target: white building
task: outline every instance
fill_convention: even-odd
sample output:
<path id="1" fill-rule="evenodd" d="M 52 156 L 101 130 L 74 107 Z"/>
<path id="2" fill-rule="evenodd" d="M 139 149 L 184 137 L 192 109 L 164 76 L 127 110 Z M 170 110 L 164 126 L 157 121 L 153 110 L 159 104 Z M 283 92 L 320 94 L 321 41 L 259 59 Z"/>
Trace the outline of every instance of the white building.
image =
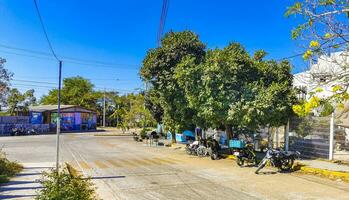
<path id="1" fill-rule="evenodd" d="M 311 92 L 315 92 L 318 87 L 324 90 L 316 94 L 318 97 L 325 98 L 333 95 L 332 87 L 341 83 L 341 81 L 331 81 L 335 79 L 335 78 L 345 74 L 349 75 L 349 52 L 337 52 L 330 55 L 331 56 L 324 55 L 319 57 L 317 61 L 312 63 L 309 70 L 304 72 L 299 73 L 294 75 L 294 84 L 293 82 L 294 87 L 299 88 L 302 92 L 299 97 L 305 99 L 309 99 Z"/>

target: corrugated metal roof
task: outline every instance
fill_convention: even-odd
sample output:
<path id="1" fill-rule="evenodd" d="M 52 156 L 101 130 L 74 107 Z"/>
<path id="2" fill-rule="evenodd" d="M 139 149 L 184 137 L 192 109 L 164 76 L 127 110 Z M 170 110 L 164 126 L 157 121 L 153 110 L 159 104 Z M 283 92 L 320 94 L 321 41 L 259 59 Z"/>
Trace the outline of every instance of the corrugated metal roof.
<path id="1" fill-rule="evenodd" d="M 58 105 L 40 105 L 36 106 L 29 106 L 29 111 L 40 112 L 50 111 L 54 111 L 58 109 Z M 78 107 L 75 105 L 61 105 L 61 109 L 71 108 L 74 107 Z"/>

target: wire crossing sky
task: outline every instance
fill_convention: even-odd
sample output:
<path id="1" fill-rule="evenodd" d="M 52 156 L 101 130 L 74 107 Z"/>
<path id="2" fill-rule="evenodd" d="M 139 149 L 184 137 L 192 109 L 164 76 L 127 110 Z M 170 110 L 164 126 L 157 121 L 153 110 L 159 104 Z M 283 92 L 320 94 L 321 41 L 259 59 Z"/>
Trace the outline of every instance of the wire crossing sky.
<path id="1" fill-rule="evenodd" d="M 78 75 L 88 78 L 95 84 L 96 89 L 105 87 L 125 93 L 134 91 L 143 86 L 138 72 L 146 52 L 151 48 L 156 48 L 159 31 L 163 27 L 163 33 L 170 31 L 192 30 L 199 35 L 201 40 L 210 48 L 222 48 L 230 42 L 240 42 L 251 54 L 257 50 L 262 49 L 268 52 L 268 58 L 279 59 L 295 55 L 303 52 L 291 38 L 290 30 L 296 26 L 296 19 L 284 17 L 285 9 L 294 2 L 290 0 L 250 1 L 232 1 L 228 0 L 208 1 L 192 1 L 178 0 L 166 1 L 162 0 L 142 1 L 134 0 L 124 1 L 102 0 L 97 2 L 90 0 L 81 1 L 57 0 L 36 0 L 44 23 L 49 40 L 57 57 L 64 60 L 63 78 Z M 39 98 L 55 85 L 35 82 L 45 82 L 54 83 L 58 80 L 57 63 L 43 34 L 42 27 L 33 1 L 12 0 L 10 1 L 0 1 L 0 17 L 1 21 L 0 42 L 0 56 L 7 60 L 6 67 L 15 74 L 13 78 L 23 82 L 13 81 L 13 86 L 24 90 L 32 88 L 36 90 L 36 94 Z M 290 60 L 295 65 L 294 72 L 305 70 L 307 66 L 298 56 Z M 160 19 L 166 19 L 166 23 L 162 24 Z"/>

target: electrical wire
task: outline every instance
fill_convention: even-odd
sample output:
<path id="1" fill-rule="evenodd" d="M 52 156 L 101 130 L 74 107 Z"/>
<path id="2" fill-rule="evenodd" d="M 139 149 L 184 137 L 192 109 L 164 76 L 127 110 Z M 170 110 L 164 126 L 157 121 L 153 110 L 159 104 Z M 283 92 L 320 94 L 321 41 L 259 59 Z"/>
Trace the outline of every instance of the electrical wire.
<path id="1" fill-rule="evenodd" d="M 64 61 L 66 63 L 89 66 L 97 67 L 110 68 L 121 68 L 125 69 L 125 66 L 130 67 L 138 67 L 138 65 L 129 64 L 113 63 L 109 63 L 98 61 L 92 60 L 88 60 L 70 57 L 61 56 L 61 58 L 65 58 Z M 26 54 L 1 50 L 0 51 L 7 54 L 11 54 L 21 56 L 29 57 L 46 60 L 53 60 L 52 58 L 48 57 L 42 57 L 52 55 L 43 52 L 32 50 L 21 48 L 14 47 L 6 45 L 0 44 L 0 48 L 4 48 L 13 50 L 22 51 L 30 54 Z M 129 70 L 134 70 L 131 68 L 126 68 Z M 135 68 L 134 69 L 135 70 L 139 70 Z M 36 54 L 34 55 L 30 55 L 32 54 Z M 35 56 L 37 55 L 41 55 L 39 56 Z"/>
<path id="2" fill-rule="evenodd" d="M 60 60 L 57 56 L 53 48 L 48 36 L 43 20 L 42 16 L 41 16 L 39 8 L 36 0 L 33 0 L 34 2 L 38 17 L 40 21 L 41 26 L 43 31 L 48 44 L 50 48 L 52 54 L 56 59 L 57 61 L 61 61 Z"/>
<path id="3" fill-rule="evenodd" d="M 168 7 L 169 1 L 167 0 L 163 0 L 162 9 L 160 19 L 159 27 L 157 37 L 157 45 L 160 46 L 161 44 L 161 40 L 163 33 L 163 32 L 165 25 L 168 9 Z"/>
<path id="4" fill-rule="evenodd" d="M 52 88 L 52 89 L 56 87 L 51 86 L 39 85 L 35 85 L 35 83 L 39 84 L 56 85 L 56 83 L 51 82 L 35 81 L 30 80 L 16 79 L 12 79 L 12 81 L 19 82 L 25 82 L 23 83 L 15 83 L 13 84 L 19 85 L 23 85 L 36 87 L 37 86 L 41 87 Z M 103 90 L 104 88 L 112 91 L 116 90 L 116 91 L 133 92 L 133 90 L 122 89 L 114 88 L 107 88 L 99 86 L 95 86 L 94 88 Z M 26 83 L 34 83 L 34 85 L 32 84 L 23 84 Z"/>

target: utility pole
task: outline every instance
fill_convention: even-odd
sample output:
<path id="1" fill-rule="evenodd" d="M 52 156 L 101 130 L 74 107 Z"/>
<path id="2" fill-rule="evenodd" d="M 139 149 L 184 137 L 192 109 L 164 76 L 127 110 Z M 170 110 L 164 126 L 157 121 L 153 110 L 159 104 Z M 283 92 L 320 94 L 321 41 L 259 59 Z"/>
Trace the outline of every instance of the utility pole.
<path id="1" fill-rule="evenodd" d="M 289 128 L 290 122 L 289 119 L 285 128 L 285 150 L 288 151 L 289 149 Z"/>
<path id="2" fill-rule="evenodd" d="M 330 125 L 329 147 L 329 160 L 333 160 L 333 156 L 334 142 L 334 134 L 335 122 L 334 118 L 335 120 L 335 112 L 334 110 L 331 116 Z"/>
<path id="3" fill-rule="evenodd" d="M 146 125 L 146 118 L 145 111 L 144 114 L 144 119 L 143 128 L 145 131 Z M 144 97 L 145 100 L 145 96 L 147 91 L 147 85 L 148 87 L 147 82 L 146 80 L 145 84 L 145 88 Z M 145 101 L 144 102 L 144 106 L 143 104 L 144 108 L 144 111 L 146 110 Z"/>
<path id="4" fill-rule="evenodd" d="M 119 103 L 117 106 L 117 126 L 118 128 L 119 120 L 119 113 L 118 115 L 119 109 Z"/>
<path id="5" fill-rule="evenodd" d="M 106 114 L 106 96 L 105 98 L 106 94 L 105 95 L 106 92 L 104 87 L 104 91 L 103 104 L 103 127 L 105 127 L 105 122 L 106 122 L 105 118 Z"/>
<path id="6" fill-rule="evenodd" d="M 58 174 L 59 166 L 59 150 L 60 128 L 60 107 L 61 89 L 61 77 L 62 65 L 62 61 L 59 61 L 59 76 L 58 93 L 58 100 L 57 117 L 57 125 L 56 148 L 56 170 Z"/>

